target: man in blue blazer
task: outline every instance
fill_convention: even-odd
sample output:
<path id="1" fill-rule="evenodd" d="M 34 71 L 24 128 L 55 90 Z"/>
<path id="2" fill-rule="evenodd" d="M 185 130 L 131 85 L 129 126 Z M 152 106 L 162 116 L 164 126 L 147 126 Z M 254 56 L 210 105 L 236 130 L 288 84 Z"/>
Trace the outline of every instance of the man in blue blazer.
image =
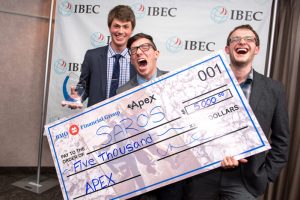
<path id="1" fill-rule="evenodd" d="M 231 156 L 225 157 L 221 164 L 222 167 L 199 175 L 191 178 L 187 180 L 187 199 L 195 200 L 204 199 L 210 200 L 219 199 L 230 199 L 234 200 L 247 199 L 254 200 L 264 193 L 269 182 L 273 182 L 286 163 L 288 158 L 288 137 L 289 133 L 287 109 L 284 92 L 283 85 L 279 82 L 266 77 L 258 73 L 254 70 L 252 65 L 255 55 L 258 54 L 260 41 L 258 35 L 250 25 L 242 25 L 237 27 L 228 35 L 227 42 L 225 49 L 230 58 L 230 66 L 242 89 L 258 121 L 270 143 L 271 147 L 269 151 L 248 157 L 247 159 L 236 160 Z"/>
<path id="2" fill-rule="evenodd" d="M 77 87 L 77 90 L 75 88 L 71 88 L 71 97 L 77 99 L 78 97 L 77 91 L 78 91 L 78 86 L 84 86 L 84 92 L 81 98 L 81 102 L 85 101 L 88 97 L 88 102 L 87 106 L 91 106 L 112 96 L 110 93 L 111 84 L 113 73 L 113 67 L 116 60 L 116 54 L 120 55 L 119 61 L 120 71 L 118 81 L 118 86 L 125 84 L 132 77 L 136 74 L 134 67 L 130 63 L 130 57 L 128 53 L 128 49 L 126 48 L 127 42 L 132 33 L 135 26 L 135 17 L 134 13 L 130 7 L 125 5 L 119 5 L 110 10 L 108 17 L 108 26 L 111 37 L 111 42 L 106 46 L 94 49 L 88 50 L 85 55 L 82 65 L 81 73 Z M 82 104 L 77 102 L 68 104 L 71 109 L 82 108 Z"/>

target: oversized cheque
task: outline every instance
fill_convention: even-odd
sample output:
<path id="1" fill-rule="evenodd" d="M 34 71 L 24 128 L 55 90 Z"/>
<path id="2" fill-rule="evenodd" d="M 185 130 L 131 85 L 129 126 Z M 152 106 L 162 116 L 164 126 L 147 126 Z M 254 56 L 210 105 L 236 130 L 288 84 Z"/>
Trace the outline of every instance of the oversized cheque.
<path id="1" fill-rule="evenodd" d="M 125 199 L 218 167 L 224 156 L 233 155 L 237 160 L 266 150 L 270 147 L 257 121 L 240 88 L 222 53 L 219 52 L 210 56 L 167 74 L 86 109 L 81 113 L 45 126 L 45 128 L 64 198 L 69 199 Z"/>

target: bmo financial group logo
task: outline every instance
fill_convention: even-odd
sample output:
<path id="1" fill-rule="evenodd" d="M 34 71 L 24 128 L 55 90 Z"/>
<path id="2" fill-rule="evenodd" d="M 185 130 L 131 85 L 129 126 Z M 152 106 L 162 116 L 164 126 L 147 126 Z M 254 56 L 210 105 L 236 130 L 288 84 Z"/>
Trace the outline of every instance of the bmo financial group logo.
<path id="1" fill-rule="evenodd" d="M 166 48 L 169 52 L 173 53 L 177 53 L 184 50 L 185 51 L 208 51 L 210 52 L 215 51 L 215 42 L 209 41 L 201 41 L 187 40 L 183 40 L 177 36 L 170 36 L 166 41 Z"/>
<path id="2" fill-rule="evenodd" d="M 220 24 L 223 23 L 228 20 L 241 21 L 261 21 L 263 17 L 263 12 L 261 11 L 240 10 L 230 10 L 223 6 L 215 6 L 211 11 L 210 16 L 212 20 L 216 23 Z"/>
<path id="3" fill-rule="evenodd" d="M 82 4 L 75 4 L 70 0 L 61 0 L 58 4 L 58 11 L 60 15 L 65 16 L 69 16 L 72 14 L 99 14 L 100 10 L 100 5 Z"/>

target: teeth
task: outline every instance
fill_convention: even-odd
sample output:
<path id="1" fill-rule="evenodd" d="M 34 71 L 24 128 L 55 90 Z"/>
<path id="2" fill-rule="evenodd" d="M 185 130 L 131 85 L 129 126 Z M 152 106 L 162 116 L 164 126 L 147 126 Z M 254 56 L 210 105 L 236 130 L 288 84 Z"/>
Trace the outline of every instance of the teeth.
<path id="1" fill-rule="evenodd" d="M 244 48 L 240 48 L 236 49 L 236 52 L 239 53 L 247 53 L 248 51 L 248 49 Z"/>

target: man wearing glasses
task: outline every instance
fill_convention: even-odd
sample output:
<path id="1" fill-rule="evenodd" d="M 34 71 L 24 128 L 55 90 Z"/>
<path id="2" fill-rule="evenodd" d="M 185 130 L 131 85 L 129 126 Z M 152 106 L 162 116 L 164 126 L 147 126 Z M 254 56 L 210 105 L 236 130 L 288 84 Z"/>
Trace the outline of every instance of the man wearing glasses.
<path id="1" fill-rule="evenodd" d="M 120 93 L 139 85 L 155 78 L 168 72 L 164 71 L 157 68 L 157 60 L 160 53 L 157 49 L 155 45 L 151 36 L 143 33 L 138 33 L 129 39 L 127 43 L 127 47 L 129 50 L 130 58 L 131 62 L 134 66 L 138 74 L 132 78 L 129 82 L 117 89 L 117 93 Z"/>
<path id="2" fill-rule="evenodd" d="M 157 64 L 157 60 L 160 53 L 154 43 L 153 38 L 149 35 L 142 33 L 138 33 L 130 38 L 127 43 L 127 48 L 129 49 L 130 59 L 131 62 L 134 66 L 137 72 L 137 74 L 128 82 L 122 86 L 117 89 L 117 94 L 121 93 L 134 87 L 156 78 L 168 72 L 158 69 Z M 139 196 L 132 198 L 134 200 L 181 200 L 183 191 L 182 182 L 178 182 L 153 191 L 148 193 L 143 194 Z"/>
<path id="3" fill-rule="evenodd" d="M 289 133 L 288 122 L 288 116 L 283 85 L 279 82 L 266 77 L 255 71 L 252 64 L 255 56 L 259 53 L 260 40 L 258 35 L 250 25 L 242 25 L 233 29 L 228 36 L 225 50 L 230 58 L 230 66 L 261 127 L 269 141 L 271 145 L 271 150 L 249 157 L 246 159 L 236 160 L 231 156 L 225 157 L 221 164 L 222 167 L 196 176 L 188 179 L 186 183 L 187 189 L 186 199 L 196 200 L 203 199 L 211 200 L 220 199 L 240 200 L 249 199 L 254 200 L 264 193 L 269 182 L 273 182 L 286 163 L 288 158 L 288 137 Z"/>

